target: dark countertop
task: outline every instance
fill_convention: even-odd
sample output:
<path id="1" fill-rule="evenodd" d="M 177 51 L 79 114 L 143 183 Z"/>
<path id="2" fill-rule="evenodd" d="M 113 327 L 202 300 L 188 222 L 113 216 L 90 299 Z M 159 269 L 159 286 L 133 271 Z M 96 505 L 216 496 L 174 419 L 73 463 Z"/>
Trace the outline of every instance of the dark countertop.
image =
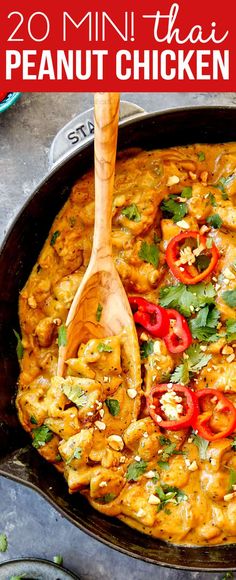
<path id="1" fill-rule="evenodd" d="M 52 560 L 55 555 L 59 554 L 63 556 L 65 566 L 79 575 L 82 580 L 146 580 L 147 576 L 151 580 L 179 580 L 183 578 L 187 580 L 218 580 L 224 577 L 222 573 L 213 573 L 187 572 L 165 569 L 127 557 L 107 547 L 84 534 L 70 523 L 36 493 L 22 486 L 4 478 L 0 478 L 0 533 L 6 533 L 8 540 L 8 550 L 4 553 L 0 553 L 0 562 L 10 559 L 30 556 Z M 0 116 L 0 238 L 2 239 L 15 215 L 48 169 L 48 156 L 51 143 L 58 130 L 68 121 L 77 114 L 92 106 L 94 95 L 83 93 L 25 93 L 16 105 Z M 197 93 L 168 93 L 164 94 L 130 93 L 122 95 L 122 99 L 135 102 L 148 111 L 159 110 L 171 107 L 197 105 L 236 105 L 236 93 L 207 94 Z M 2 576 L 0 570 L 0 580 L 7 580 Z"/>

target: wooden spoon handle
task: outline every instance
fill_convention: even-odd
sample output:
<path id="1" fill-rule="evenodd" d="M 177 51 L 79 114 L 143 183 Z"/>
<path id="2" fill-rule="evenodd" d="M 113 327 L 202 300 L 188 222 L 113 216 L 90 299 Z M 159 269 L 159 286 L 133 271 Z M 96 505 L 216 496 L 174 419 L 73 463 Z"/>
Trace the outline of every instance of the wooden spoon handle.
<path id="1" fill-rule="evenodd" d="M 93 254 L 98 258 L 102 258 L 112 254 L 111 238 L 112 204 L 112 200 L 114 180 L 118 129 L 119 111 L 119 105 L 120 97 L 119 93 L 95 93 L 94 100 L 95 134 L 95 149 L 94 153 L 95 173 L 95 220 L 93 246 Z"/>

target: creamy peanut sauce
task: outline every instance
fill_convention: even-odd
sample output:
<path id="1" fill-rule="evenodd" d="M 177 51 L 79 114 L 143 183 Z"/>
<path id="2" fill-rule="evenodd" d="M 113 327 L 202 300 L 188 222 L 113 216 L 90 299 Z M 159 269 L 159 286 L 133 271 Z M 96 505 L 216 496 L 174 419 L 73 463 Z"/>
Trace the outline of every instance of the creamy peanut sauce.
<path id="1" fill-rule="evenodd" d="M 65 475 L 70 493 L 79 491 L 84 493 L 94 508 L 107 515 L 119 517 L 129 525 L 143 532 L 176 544 L 218 544 L 236 541 L 236 500 L 235 495 L 236 452 L 232 444 L 234 435 L 209 443 L 201 450 L 189 428 L 179 431 L 162 431 L 144 411 L 142 392 L 149 391 L 153 384 L 165 382 L 183 361 L 183 355 L 170 355 L 162 339 L 154 339 L 150 354 L 144 352 L 142 360 L 143 391 L 138 391 L 127 384 L 123 366 L 123 336 L 115 336 L 100 340 L 93 339 L 79 347 L 77 358 L 67 361 L 67 373 L 64 379 L 56 376 L 58 349 L 58 332 L 65 322 L 70 305 L 88 264 L 92 243 L 94 220 L 94 192 L 92 170 L 75 184 L 68 200 L 56 218 L 34 268 L 20 295 L 19 312 L 24 352 L 16 402 L 20 420 L 25 430 L 31 433 L 40 454 Z M 195 340 L 195 344 L 200 344 L 207 361 L 200 370 L 190 375 L 190 385 L 197 390 L 207 386 L 222 391 L 236 405 L 236 339 L 226 342 L 226 320 L 236 320 L 236 308 L 227 304 L 222 297 L 223 291 L 236 289 L 236 274 L 234 266 L 236 259 L 236 143 L 213 145 L 201 144 L 149 152 L 134 150 L 123 153 L 117 161 L 113 208 L 113 252 L 115 264 L 128 294 L 139 294 L 158 304 L 161 288 L 179 284 L 165 263 L 165 250 L 169 241 L 180 232 L 190 230 L 206 231 L 218 247 L 220 257 L 215 272 L 203 282 L 213 284 L 214 301 L 219 313 L 217 328 L 219 335 L 214 341 Z M 177 202 L 186 204 L 187 211 L 177 222 L 160 209 L 161 201 L 175 194 Z M 150 335 L 139 330 L 141 349 L 150 341 Z M 155 245 L 154 258 L 145 254 L 144 241 L 151 249 Z M 183 188 L 191 188 L 191 197 L 183 198 Z M 217 215 L 218 227 L 214 227 L 208 217 Z M 38 438 L 39 430 L 43 425 L 45 433 Z"/>

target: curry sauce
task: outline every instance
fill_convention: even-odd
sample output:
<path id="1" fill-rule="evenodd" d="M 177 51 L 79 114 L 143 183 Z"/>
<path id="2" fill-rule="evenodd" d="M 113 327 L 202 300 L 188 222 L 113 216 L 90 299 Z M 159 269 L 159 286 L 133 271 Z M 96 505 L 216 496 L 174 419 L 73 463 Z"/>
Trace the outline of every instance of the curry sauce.
<path id="1" fill-rule="evenodd" d="M 48 237 L 26 284 L 20 294 L 19 313 L 24 351 L 16 401 L 19 417 L 24 429 L 31 434 L 34 447 L 65 476 L 70 493 L 79 492 L 85 495 L 94 508 L 109 516 L 116 516 L 129 525 L 145 533 L 176 544 L 197 545 L 232 543 L 236 541 L 236 427 L 227 432 L 227 412 L 215 401 L 216 412 L 208 422 L 213 433 L 228 433 L 218 438 L 205 439 L 199 430 L 190 425 L 180 429 L 163 428 L 162 417 L 149 412 L 146 402 L 155 385 L 167 384 L 167 393 L 159 410 L 172 420 L 174 416 L 178 419 L 184 409 L 174 385 L 183 385 L 195 394 L 208 388 L 222 394 L 235 408 L 236 398 L 236 143 L 214 145 L 200 144 L 153 151 L 129 150 L 118 157 L 114 190 L 112 243 L 114 262 L 128 295 L 141 297 L 171 312 L 176 311 L 185 319 L 191 334 L 191 345 L 184 350 L 171 351 L 165 338 L 155 336 L 141 324 L 137 324 L 143 381 L 140 389 L 126 381 L 123 343 L 127 336 L 122 335 L 90 340 L 80 345 L 76 358 L 67 361 L 67 371 L 64 379 L 57 376 L 58 345 L 66 341 L 65 321 L 74 296 L 88 264 L 92 245 L 94 221 L 94 187 L 92 170 L 75 183 L 68 200 L 54 221 Z M 166 258 L 169 245 L 180 233 L 190 237 L 194 231 L 198 244 L 191 247 L 189 241 L 180 248 L 180 258 L 174 262 L 182 274 L 175 276 Z M 194 280 L 197 267 L 202 281 L 189 284 L 180 278 L 188 271 Z M 211 271 L 209 263 L 214 246 L 218 253 Z M 202 410 L 203 415 L 211 412 L 212 399 Z M 97 319 L 102 316 L 102 305 L 98 305 Z"/>

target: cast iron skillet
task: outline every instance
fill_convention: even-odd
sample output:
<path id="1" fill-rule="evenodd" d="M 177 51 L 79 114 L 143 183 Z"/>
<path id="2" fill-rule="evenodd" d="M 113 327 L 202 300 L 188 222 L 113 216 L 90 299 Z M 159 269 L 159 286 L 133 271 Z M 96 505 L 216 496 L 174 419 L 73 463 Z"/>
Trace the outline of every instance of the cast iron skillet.
<path id="1" fill-rule="evenodd" d="M 0 313 L 1 334 L 0 339 L 0 372 L 1 376 L 0 391 L 0 474 L 29 486 L 38 492 L 74 524 L 97 540 L 128 555 L 159 565 L 204 571 L 236 569 L 236 553 L 235 546 L 203 547 L 177 547 L 143 535 L 115 519 L 108 518 L 92 509 L 83 497 L 78 494 L 71 495 L 67 494 L 67 486 L 62 476 L 51 466 L 30 446 L 28 437 L 19 424 L 14 406 L 14 399 L 17 378 L 19 370 L 15 350 L 15 340 L 12 329 L 18 329 L 17 305 L 19 291 L 23 286 L 36 260 L 54 218 L 67 198 L 73 182 L 85 172 L 93 164 L 93 143 L 89 142 L 58 163 L 40 184 L 17 218 L 10 231 L 1 250 L 0 261 L 0 286 L 1 290 Z M 153 149 L 197 142 L 217 143 L 236 140 L 236 108 L 226 107 L 202 107 L 166 111 L 145 115 L 124 123 L 119 132 L 119 150 L 131 146 Z"/>

